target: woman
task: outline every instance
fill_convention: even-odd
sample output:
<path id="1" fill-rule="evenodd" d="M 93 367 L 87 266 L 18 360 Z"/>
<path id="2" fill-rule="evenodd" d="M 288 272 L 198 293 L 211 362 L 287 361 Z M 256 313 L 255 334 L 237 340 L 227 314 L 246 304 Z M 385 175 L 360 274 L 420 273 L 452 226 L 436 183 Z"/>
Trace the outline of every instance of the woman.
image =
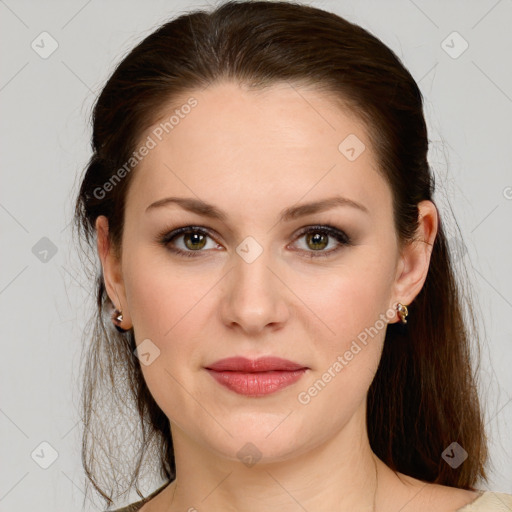
<path id="1" fill-rule="evenodd" d="M 83 461 L 89 479 L 110 506 L 114 484 L 99 482 L 103 462 L 114 466 L 116 485 L 126 491 L 137 482 L 148 452 L 155 455 L 164 484 L 146 498 L 120 510 L 150 512 L 197 511 L 408 511 L 505 510 L 512 505 L 512 496 L 478 490 L 477 483 L 485 479 L 486 441 L 469 351 L 470 326 L 466 324 L 442 222 L 433 199 L 434 179 L 427 161 L 428 142 L 420 90 L 392 50 L 362 28 L 323 10 L 291 2 L 227 2 L 212 12 L 187 13 L 157 29 L 124 58 L 104 88 L 94 108 L 93 154 L 83 178 L 76 206 L 76 225 L 87 242 L 96 245 L 102 269 L 97 281 L 97 318 L 85 370 Z M 137 416 L 140 429 L 134 454 L 124 452 L 135 443 L 115 431 L 128 425 Z M 107 434 L 98 427 L 98 405 L 106 403 Z M 98 399 L 101 389 L 109 389 L 113 405 Z M 124 460 L 135 459 L 126 477 Z M 114 405 L 124 409 L 124 417 L 116 416 Z"/>

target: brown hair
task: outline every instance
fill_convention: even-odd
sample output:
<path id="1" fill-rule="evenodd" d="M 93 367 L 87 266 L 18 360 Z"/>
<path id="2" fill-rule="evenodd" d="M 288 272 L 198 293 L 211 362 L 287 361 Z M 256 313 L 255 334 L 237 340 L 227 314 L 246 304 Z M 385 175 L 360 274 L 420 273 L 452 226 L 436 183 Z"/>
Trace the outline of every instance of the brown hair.
<path id="1" fill-rule="evenodd" d="M 227 78 L 254 90 L 285 81 L 329 92 L 363 121 L 378 159 L 379 168 L 392 190 L 395 229 L 402 245 L 413 240 L 418 224 L 418 202 L 432 199 L 435 182 L 427 161 L 428 140 L 421 91 L 396 54 L 369 32 L 337 15 L 294 2 L 252 1 L 229 1 L 211 12 L 195 11 L 165 23 L 136 46 L 118 65 L 100 94 L 93 111 L 92 155 L 84 174 L 76 204 L 75 227 L 86 242 L 95 250 L 95 220 L 100 214 L 108 217 L 110 242 L 120 256 L 126 193 L 136 168 L 106 193 L 96 193 L 130 158 L 144 131 L 162 115 L 162 108 L 178 96 Z M 368 433 L 372 449 L 390 468 L 426 481 L 472 490 L 478 478 L 487 479 L 484 468 L 487 457 L 486 442 L 470 351 L 470 339 L 478 340 L 471 302 L 456 277 L 441 217 L 424 286 L 411 306 L 406 329 L 395 323 L 388 326 L 380 365 L 369 391 L 367 403 Z M 136 345 L 132 330 L 120 335 L 104 314 L 110 304 L 101 273 L 95 270 L 97 311 L 92 319 L 94 327 L 85 362 L 82 407 L 84 425 L 82 456 L 87 477 L 109 505 L 112 501 L 105 492 L 120 484 L 121 470 L 128 467 L 124 489 L 137 484 L 145 457 L 152 445 L 162 479 L 174 480 L 175 466 L 169 421 L 150 394 L 133 351 Z M 134 454 L 126 454 L 126 423 L 112 421 L 115 406 L 138 418 L 138 444 Z M 443 461 L 442 452 L 456 440 L 470 455 L 457 469 Z M 98 478 L 107 463 L 112 469 L 112 482 L 101 482 Z M 464 319 L 464 299 L 469 311 Z"/>

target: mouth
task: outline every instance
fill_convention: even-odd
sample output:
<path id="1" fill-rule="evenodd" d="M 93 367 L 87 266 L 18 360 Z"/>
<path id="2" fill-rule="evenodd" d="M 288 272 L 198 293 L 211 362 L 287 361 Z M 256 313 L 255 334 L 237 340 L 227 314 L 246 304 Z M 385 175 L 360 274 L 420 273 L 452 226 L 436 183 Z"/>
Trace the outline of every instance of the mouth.
<path id="1" fill-rule="evenodd" d="M 264 357 L 252 360 L 242 357 L 233 357 L 220 360 L 204 368 L 214 378 L 216 382 L 232 391 L 245 396 L 266 396 L 293 384 L 301 378 L 309 368 L 289 360 L 275 357 Z"/>

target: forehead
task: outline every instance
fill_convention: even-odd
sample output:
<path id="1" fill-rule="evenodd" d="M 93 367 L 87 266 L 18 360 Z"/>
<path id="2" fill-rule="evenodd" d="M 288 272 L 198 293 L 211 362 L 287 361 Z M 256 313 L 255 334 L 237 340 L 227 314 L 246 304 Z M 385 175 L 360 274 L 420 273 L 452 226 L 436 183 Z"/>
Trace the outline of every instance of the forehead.
<path id="1" fill-rule="evenodd" d="M 173 100 L 172 104 L 162 108 L 158 120 L 142 134 L 141 144 L 151 139 L 151 148 L 136 167 L 127 200 L 127 208 L 141 212 L 152 202 L 170 196 L 196 197 L 213 204 L 258 206 L 268 209 L 273 204 L 280 210 L 304 197 L 305 201 L 318 200 L 336 193 L 368 205 L 389 202 L 390 192 L 377 169 L 377 163 L 363 123 L 326 94 L 284 83 L 262 90 L 248 90 L 233 82 L 211 84 L 206 90 L 194 90 Z"/>

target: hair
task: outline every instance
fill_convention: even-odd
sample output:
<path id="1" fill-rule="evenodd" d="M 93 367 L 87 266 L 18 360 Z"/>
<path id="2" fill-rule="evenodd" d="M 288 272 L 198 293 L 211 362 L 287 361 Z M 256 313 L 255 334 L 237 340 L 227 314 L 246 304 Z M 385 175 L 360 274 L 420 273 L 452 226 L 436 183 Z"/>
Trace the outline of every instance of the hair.
<path id="1" fill-rule="evenodd" d="M 288 1 L 228 1 L 209 12 L 200 10 L 186 13 L 163 24 L 133 48 L 116 67 L 93 107 L 92 154 L 83 174 L 75 206 L 74 226 L 81 240 L 95 250 L 95 219 L 102 214 L 109 219 L 109 240 L 114 253 L 120 258 L 126 194 L 137 167 L 107 192 L 97 193 L 131 157 L 144 131 L 162 116 L 163 108 L 194 90 L 227 80 L 254 90 L 285 82 L 326 92 L 363 122 L 378 162 L 378 170 L 385 178 L 392 192 L 394 225 L 401 245 L 414 241 L 419 222 L 418 203 L 423 200 L 434 201 L 435 180 L 427 161 L 428 141 L 421 90 L 395 53 L 375 36 L 339 16 L 314 7 Z M 472 367 L 471 341 L 478 338 L 470 296 L 456 279 L 454 254 L 450 252 L 441 215 L 425 282 L 409 309 L 408 325 L 388 324 L 381 361 L 367 396 L 367 428 L 372 451 L 392 469 L 424 481 L 471 490 L 479 478 L 486 480 L 485 467 L 488 455 L 481 408 L 477 391 L 477 373 Z M 144 458 L 152 456 L 161 477 L 171 482 L 177 475 L 169 420 L 155 402 L 145 382 L 134 351 L 136 347 L 133 329 L 121 334 L 114 329 L 106 312 L 112 305 L 105 288 L 102 271 L 94 259 L 96 309 L 90 321 L 93 327 L 84 361 L 81 411 L 83 416 L 82 461 L 88 479 L 110 506 L 113 487 L 122 484 L 125 492 L 135 484 L 137 491 Z M 457 469 L 444 462 L 442 453 L 453 441 L 459 443 L 470 455 Z M 125 415 L 116 424 L 115 407 Z M 134 446 L 135 453 L 126 454 L 126 446 Z M 111 467 L 109 483 L 105 464 Z M 134 431 L 127 426 L 136 419 Z M 464 319 L 464 305 L 469 313 Z"/>

